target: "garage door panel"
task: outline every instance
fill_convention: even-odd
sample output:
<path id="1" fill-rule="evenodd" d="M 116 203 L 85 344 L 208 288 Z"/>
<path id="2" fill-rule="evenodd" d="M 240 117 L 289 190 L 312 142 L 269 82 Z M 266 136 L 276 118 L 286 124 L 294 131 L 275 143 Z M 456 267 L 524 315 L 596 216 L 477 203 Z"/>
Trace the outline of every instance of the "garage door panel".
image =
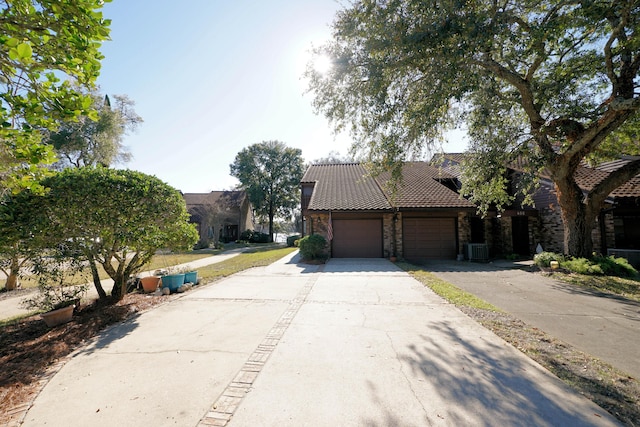
<path id="1" fill-rule="evenodd" d="M 333 229 L 332 256 L 336 258 L 375 258 L 382 257 L 382 223 L 381 219 L 338 219 L 332 221 Z"/>
<path id="2" fill-rule="evenodd" d="M 448 259 L 455 258 L 456 254 L 456 230 L 454 218 L 404 218 L 403 233 L 404 256 L 408 259 Z"/>

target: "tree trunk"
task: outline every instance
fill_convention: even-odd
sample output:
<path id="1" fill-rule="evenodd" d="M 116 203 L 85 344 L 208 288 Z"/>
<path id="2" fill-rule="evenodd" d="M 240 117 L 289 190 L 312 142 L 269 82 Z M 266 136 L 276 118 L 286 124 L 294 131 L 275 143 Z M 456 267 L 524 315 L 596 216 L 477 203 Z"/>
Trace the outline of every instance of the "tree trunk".
<path id="1" fill-rule="evenodd" d="M 124 275 L 116 275 L 112 289 L 111 296 L 114 301 L 118 301 L 122 299 L 126 294 L 126 290 L 127 284 Z"/>
<path id="2" fill-rule="evenodd" d="M 273 204 L 274 203 L 270 202 L 269 215 L 269 243 L 273 242 L 273 229 L 274 215 L 274 211 Z"/>
<path id="3" fill-rule="evenodd" d="M 103 300 L 107 298 L 107 294 L 102 286 L 101 281 L 95 259 L 92 253 L 88 253 L 86 258 L 88 258 L 94 286 L 98 294 L 100 299 Z"/>
<path id="4" fill-rule="evenodd" d="M 11 257 L 9 273 L 6 280 L 5 287 L 6 290 L 9 291 L 15 290 L 19 288 L 19 280 L 20 264 L 19 259 L 15 256 Z"/>
<path id="5" fill-rule="evenodd" d="M 584 201 L 584 197 L 582 192 L 573 179 L 558 179 L 555 186 L 559 204 L 561 209 L 561 216 L 564 228 L 564 250 L 565 254 L 576 257 L 591 258 L 593 250 L 592 231 L 595 226 L 595 220 L 598 213 L 598 209 L 590 208 Z"/>

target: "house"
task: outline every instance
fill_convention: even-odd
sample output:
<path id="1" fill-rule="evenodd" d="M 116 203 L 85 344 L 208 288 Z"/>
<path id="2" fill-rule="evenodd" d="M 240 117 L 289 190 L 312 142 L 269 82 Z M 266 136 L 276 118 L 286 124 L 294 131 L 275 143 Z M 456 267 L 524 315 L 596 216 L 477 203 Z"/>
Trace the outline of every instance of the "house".
<path id="1" fill-rule="evenodd" d="M 242 232 L 248 229 L 253 229 L 253 221 L 252 208 L 245 191 L 213 191 L 209 193 L 184 193 L 183 197 L 186 203 L 187 209 L 191 216 L 191 222 L 197 225 L 201 243 L 206 243 L 218 241 L 227 242 L 237 240 Z"/>
<path id="2" fill-rule="evenodd" d="M 521 196 L 502 213 L 492 212 L 483 220 L 476 220 L 477 227 L 484 228 L 488 246 L 491 254 L 512 253 L 527 255 L 534 253 L 535 246 L 539 243 L 545 251 L 563 252 L 564 229 L 553 182 L 547 174 L 542 173 L 539 178 L 539 187 L 533 195 L 534 206 L 523 206 Z M 594 250 L 604 254 L 608 253 L 626 257 L 636 265 L 640 262 L 640 174 L 611 193 L 603 205 L 592 233 Z M 576 182 L 583 191 L 589 191 L 609 174 L 638 157 L 625 156 L 618 160 L 601 164 L 595 168 L 584 165 L 579 166 L 576 172 Z M 465 155 L 458 153 L 445 154 L 438 161 L 443 171 L 460 178 L 460 165 Z M 511 189 L 511 194 L 515 194 L 514 184 L 524 169 L 515 161 L 507 170 Z"/>
<path id="3" fill-rule="evenodd" d="M 387 185 L 390 175 L 384 174 L 374 178 L 368 174 L 364 166 L 358 163 L 313 165 L 308 168 L 301 181 L 303 226 L 303 234 L 322 234 L 330 243 L 330 257 L 384 257 L 397 256 L 412 260 L 433 259 L 454 259 L 461 253 L 464 244 L 471 241 L 470 218 L 474 216 L 476 208 L 472 203 L 460 197 L 456 191 L 454 176 L 424 162 L 408 162 L 403 165 L 402 178 L 395 191 Z"/>

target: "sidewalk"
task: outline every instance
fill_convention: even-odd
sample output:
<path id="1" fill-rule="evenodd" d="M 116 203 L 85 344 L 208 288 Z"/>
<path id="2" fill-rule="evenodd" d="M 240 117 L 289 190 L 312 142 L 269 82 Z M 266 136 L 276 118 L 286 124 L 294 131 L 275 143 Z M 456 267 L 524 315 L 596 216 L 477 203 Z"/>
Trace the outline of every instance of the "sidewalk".
<path id="1" fill-rule="evenodd" d="M 0 320 L 8 319 L 14 317 L 29 314 L 33 310 L 28 310 L 21 307 L 21 301 L 28 298 L 28 294 L 22 294 L 14 297 L 8 296 L 0 301 Z M 195 269 L 227 260 L 243 252 L 246 248 L 242 247 L 232 249 L 219 254 L 195 260 L 188 263 L 178 265 L 175 267 L 184 267 L 189 266 Z M 98 298 L 97 292 L 93 283 L 91 282 L 85 295 L 83 300 L 93 300 Z M 101 282 L 104 289 L 109 293 L 113 285 L 113 279 L 104 279 Z M 155 274 L 153 271 L 146 271 L 138 274 L 142 277 Z"/>
<path id="2" fill-rule="evenodd" d="M 514 263 L 500 261 L 489 264 L 449 261 L 434 261 L 426 264 L 426 268 L 442 279 L 462 289 L 475 295 L 534 327 L 614 366 L 635 378 L 640 380 L 640 303 L 559 281 L 552 278 L 514 268 Z"/>
<path id="3" fill-rule="evenodd" d="M 254 268 L 185 294 L 180 298 L 109 329 L 73 355 L 44 388 L 25 417 L 25 426 L 124 426 L 143 425 L 166 426 L 300 426 L 545 425 L 618 426 L 605 411 L 571 390 L 540 366 L 457 310 L 387 260 L 333 259 L 324 266 L 299 264 L 295 253 L 267 267 Z"/>

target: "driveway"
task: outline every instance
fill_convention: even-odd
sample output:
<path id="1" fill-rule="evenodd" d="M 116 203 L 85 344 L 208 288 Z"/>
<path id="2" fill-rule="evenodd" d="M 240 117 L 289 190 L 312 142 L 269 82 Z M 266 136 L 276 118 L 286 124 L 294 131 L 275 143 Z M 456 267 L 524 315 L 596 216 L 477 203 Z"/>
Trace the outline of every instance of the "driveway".
<path id="1" fill-rule="evenodd" d="M 340 426 L 579 425 L 607 426 L 617 424 L 605 411 L 563 385 L 559 380 L 492 333 L 483 328 L 386 260 L 332 260 L 324 266 L 299 264 L 295 253 L 268 267 L 252 269 L 188 293 L 181 298 L 110 329 L 75 354 L 47 384 L 26 415 L 25 426 L 110 426 L 114 425 L 195 426 Z"/>
<path id="2" fill-rule="evenodd" d="M 548 277 L 513 268 L 513 263 L 487 263 L 453 262 L 429 262 L 425 267 L 444 280 L 487 301 L 532 326 L 536 327 L 565 342 L 620 369 L 635 378 L 640 378 L 640 303 L 630 300 L 554 280 Z"/>

